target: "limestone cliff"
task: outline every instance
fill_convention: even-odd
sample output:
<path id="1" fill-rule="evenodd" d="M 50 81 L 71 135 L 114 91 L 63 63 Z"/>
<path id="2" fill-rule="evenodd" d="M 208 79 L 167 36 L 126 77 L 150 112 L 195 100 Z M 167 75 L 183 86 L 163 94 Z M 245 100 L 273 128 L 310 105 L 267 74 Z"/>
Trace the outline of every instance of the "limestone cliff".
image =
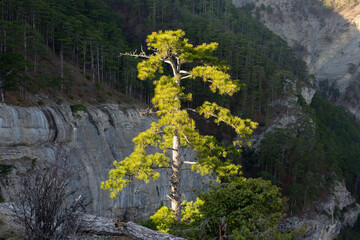
<path id="1" fill-rule="evenodd" d="M 344 182 L 337 182 L 334 186 L 333 193 L 327 200 L 316 203 L 316 208 L 314 212 L 309 212 L 300 218 L 296 217 L 287 218 L 282 224 L 282 227 L 293 227 L 298 228 L 302 226 L 306 229 L 306 233 L 302 239 L 307 240 L 328 240 L 335 239 L 343 228 L 349 225 L 352 226 L 355 222 L 360 211 L 360 206 L 351 195 L 349 191 L 346 188 Z"/>
<path id="2" fill-rule="evenodd" d="M 110 200 L 108 192 L 100 189 L 100 182 L 107 179 L 107 174 L 114 160 L 122 160 L 132 152 L 133 148 L 132 139 L 141 131 L 146 129 L 157 118 L 150 116 L 143 116 L 134 109 L 122 109 L 117 105 L 87 106 L 88 112 L 79 111 L 73 114 L 68 104 L 58 105 L 26 108 L 4 105 L 0 105 L 0 164 L 6 164 L 15 166 L 11 174 L 4 179 L 0 179 L 1 194 L 6 200 L 7 196 L 6 190 L 11 191 L 12 187 L 16 184 L 17 176 L 31 169 L 32 164 L 40 164 L 44 161 L 54 161 L 57 150 L 64 149 L 69 153 L 69 159 L 76 173 L 73 186 L 89 203 L 88 212 L 97 215 L 112 217 L 116 217 L 122 220 L 138 220 L 146 218 L 153 214 L 162 202 L 167 205 L 168 201 L 170 169 L 161 169 L 161 177 L 157 180 L 148 184 L 140 181 L 136 181 L 128 186 L 115 200 Z M 205 178 L 185 168 L 182 177 L 182 186 L 183 198 L 189 200 L 195 200 L 193 189 L 199 189 L 205 186 L 210 177 Z M 185 151 L 182 156 L 189 160 L 194 159 L 191 151 Z"/>
<path id="3" fill-rule="evenodd" d="M 316 87 L 326 93 L 335 103 L 344 105 L 360 119 L 359 97 L 358 82 L 360 75 L 360 4 L 349 8 L 340 8 L 334 10 L 324 6 L 318 1 L 312 0 L 233 0 L 234 5 L 241 7 L 252 2 L 255 6 L 252 11 L 253 15 L 266 25 L 270 29 L 285 40 L 307 64 L 310 72 L 314 76 L 313 80 Z M 322 240 L 333 239 L 339 234 L 341 229 L 349 225 L 353 225 L 360 212 L 360 208 L 343 183 L 339 183 L 334 186 L 333 192 L 326 200 L 313 204 L 317 206 L 315 211 L 306 211 L 305 215 L 300 218 L 296 217 L 288 218 L 283 224 L 293 227 L 298 227 L 305 223 L 307 232 L 303 239 L 310 240 Z M 298 116 L 301 111 L 291 111 L 290 107 L 286 112 L 275 121 L 274 127 L 285 127 L 291 124 L 297 123 Z M 303 88 L 302 94 L 306 102 L 310 103 L 314 90 L 309 88 Z M 292 105 L 285 102 L 284 106 Z"/>
<path id="4" fill-rule="evenodd" d="M 284 39 L 297 53 L 307 63 L 310 73 L 314 75 L 314 82 L 317 87 L 326 92 L 332 100 L 339 104 L 344 105 L 360 119 L 359 99 L 360 94 L 358 82 L 360 74 L 360 4 L 350 7 L 334 10 L 320 3 L 316 0 L 306 0 L 302 1 L 296 0 L 233 0 L 234 5 L 241 7 L 248 3 L 254 3 L 255 7 L 252 14 L 256 17 L 275 33 Z"/>

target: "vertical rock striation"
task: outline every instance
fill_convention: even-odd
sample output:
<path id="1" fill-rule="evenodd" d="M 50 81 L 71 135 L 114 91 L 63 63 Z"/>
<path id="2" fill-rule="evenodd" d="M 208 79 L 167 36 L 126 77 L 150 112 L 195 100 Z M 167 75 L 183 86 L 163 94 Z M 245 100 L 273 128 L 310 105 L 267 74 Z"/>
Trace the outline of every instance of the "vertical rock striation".
<path id="1" fill-rule="evenodd" d="M 4 105 L 0 105 L 0 164 L 14 165 L 14 171 L 5 179 L 0 179 L 1 195 L 8 199 L 7 191 L 11 191 L 16 186 L 17 176 L 31 170 L 32 164 L 41 164 L 45 161 L 55 161 L 57 152 L 66 151 L 75 172 L 74 177 L 73 188 L 78 190 L 85 200 L 89 202 L 88 211 L 93 214 L 110 217 L 116 217 L 122 220 L 136 220 L 144 219 L 152 215 L 162 202 L 168 206 L 170 169 L 161 169 L 161 177 L 157 180 L 146 184 L 140 181 L 135 181 L 131 184 L 114 200 L 110 200 L 108 192 L 100 189 L 100 182 L 106 180 L 114 160 L 122 160 L 131 153 L 133 149 L 132 138 L 149 127 L 152 121 L 156 121 L 155 117 L 141 115 L 134 109 L 123 110 L 117 105 L 88 106 L 88 112 L 79 111 L 73 114 L 69 106 L 65 104 L 49 106 L 24 108 Z M 202 177 L 186 168 L 181 176 L 184 180 L 182 185 L 183 199 L 194 200 L 196 196 L 192 189 L 200 189 L 206 186 L 211 177 Z M 193 151 L 183 151 L 182 157 L 190 160 L 194 158 Z"/>

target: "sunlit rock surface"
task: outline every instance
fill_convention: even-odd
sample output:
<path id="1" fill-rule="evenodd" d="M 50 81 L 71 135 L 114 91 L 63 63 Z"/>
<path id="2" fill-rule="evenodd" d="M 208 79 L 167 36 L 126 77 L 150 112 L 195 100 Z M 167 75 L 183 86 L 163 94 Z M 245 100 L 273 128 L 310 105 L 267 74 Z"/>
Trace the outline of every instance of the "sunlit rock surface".
<path id="1" fill-rule="evenodd" d="M 88 112 L 79 111 L 73 114 L 69 105 L 60 105 L 24 108 L 4 105 L 0 105 L 0 164 L 12 165 L 15 167 L 10 175 L 5 179 L 0 179 L 1 195 L 7 200 L 9 196 L 6 191 L 11 191 L 16 186 L 17 176 L 30 170 L 34 164 L 41 164 L 45 161 L 55 161 L 58 152 L 66 152 L 74 172 L 74 183 L 72 187 L 78 190 L 88 204 L 88 212 L 96 215 L 119 218 L 121 220 L 131 220 L 136 221 L 147 218 L 154 213 L 161 203 L 169 204 L 170 185 L 169 181 L 170 169 L 161 169 L 161 178 L 146 185 L 143 181 L 135 181 L 122 191 L 117 199 L 113 200 L 109 198 L 109 192 L 100 189 L 100 182 L 106 180 L 114 160 L 122 160 L 131 153 L 133 149 L 132 138 L 150 126 L 151 122 L 157 119 L 153 116 L 144 116 L 134 109 L 122 109 L 117 105 L 87 106 Z M 193 190 L 204 188 L 212 177 L 202 177 L 186 168 L 182 175 L 182 185 L 183 199 L 195 200 L 196 196 Z M 193 160 L 193 152 L 184 150 L 183 155 L 187 161 Z"/>

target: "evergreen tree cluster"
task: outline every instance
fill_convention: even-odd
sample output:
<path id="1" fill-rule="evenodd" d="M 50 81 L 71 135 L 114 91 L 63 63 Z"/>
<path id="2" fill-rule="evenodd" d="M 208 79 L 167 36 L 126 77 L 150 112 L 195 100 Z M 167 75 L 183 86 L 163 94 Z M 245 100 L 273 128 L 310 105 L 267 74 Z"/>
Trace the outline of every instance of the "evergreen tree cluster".
<path id="1" fill-rule="evenodd" d="M 192 105 L 199 106 L 204 99 L 210 97 L 237 112 L 261 120 L 271 111 L 271 101 L 279 97 L 290 93 L 291 88 L 286 87 L 290 78 L 292 85 L 296 86 L 307 77 L 305 63 L 297 59 L 287 44 L 252 17 L 250 13 L 251 7 L 240 9 L 234 7 L 230 0 L 206 0 L 201 1 L 187 0 L 168 1 L 162 0 L 121 0 L 117 1 L 83 0 L 66 1 L 40 0 L 33 1 L 27 0 L 5 0 L 0 3 L 1 18 L 0 25 L 1 36 L 0 40 L 1 80 L 4 90 L 19 90 L 35 92 L 39 89 L 48 89 L 71 90 L 74 80 L 64 62 L 71 62 L 79 67 L 86 78 L 96 83 L 105 83 L 117 88 L 128 95 L 149 103 L 153 93 L 152 83 L 138 81 L 135 68 L 137 60 L 120 56 L 119 53 L 141 48 L 145 41 L 145 37 L 153 31 L 169 29 L 183 29 L 187 34 L 192 44 L 199 44 L 203 42 L 218 42 L 219 46 L 216 55 L 220 60 L 225 60 L 231 67 L 231 77 L 245 83 L 246 87 L 241 93 L 237 93 L 231 100 L 227 97 L 218 97 L 209 91 L 209 85 L 202 83 L 184 83 L 194 97 Z M 55 71 L 48 67 L 50 61 L 54 61 L 54 54 L 57 62 Z"/>
<path id="2" fill-rule="evenodd" d="M 202 103 L 204 99 L 210 97 L 237 112 L 261 122 L 272 110 L 271 102 L 276 99 L 285 95 L 293 93 L 293 89 L 308 78 L 305 62 L 297 59 L 287 43 L 273 33 L 251 16 L 251 6 L 243 9 L 235 8 L 230 0 L 204 0 L 200 1 L 188 0 L 167 1 L 163 0 L 138 0 L 134 1 L 126 0 L 115 1 L 111 0 L 105 0 L 114 9 L 118 9 L 124 19 L 124 28 L 131 39 L 143 39 L 147 35 L 154 31 L 169 29 L 183 29 L 193 45 L 214 41 L 220 44 L 215 54 L 219 59 L 224 61 L 231 66 L 230 72 L 232 79 L 238 79 L 245 84 L 245 88 L 230 99 L 226 97 L 219 97 L 208 91 L 210 86 L 202 83 L 185 83 L 193 96 L 193 105 L 198 106 Z M 125 8 L 129 11 L 121 12 Z"/>
<path id="3" fill-rule="evenodd" d="M 70 77 L 70 69 L 65 68 L 65 61 L 78 65 L 87 78 L 97 82 L 107 82 L 113 85 L 120 84 L 122 63 L 118 53 L 126 49 L 126 41 L 120 26 L 121 20 L 116 14 L 112 13 L 106 4 L 97 0 L 56 1 L 52 0 L 24 0 L 20 1 L 12 0 L 5 0 L 0 2 L 0 58 L 2 87 L 6 90 L 14 90 L 35 91 L 42 88 L 57 88 L 61 90 L 69 90 L 72 86 L 73 81 Z M 57 61 L 55 70 L 50 68 L 51 61 Z"/>
<path id="4" fill-rule="evenodd" d="M 301 206 L 305 208 L 309 206 L 313 201 L 318 199 L 319 195 L 325 191 L 331 191 L 332 187 L 332 182 L 336 179 L 340 180 L 344 179 L 347 187 L 358 199 L 359 195 L 360 165 L 359 160 L 360 134 L 360 126 L 353 115 L 342 107 L 334 105 L 320 93 L 316 93 L 312 101 L 311 105 L 308 106 L 304 103 L 299 103 L 303 106 L 303 110 L 306 114 L 298 121 L 299 125 L 295 127 L 290 127 L 286 129 L 274 129 L 265 134 L 264 138 L 259 145 L 257 153 L 249 153 L 245 165 L 246 166 L 256 172 L 256 175 L 270 180 L 281 187 L 290 201 L 289 203 L 292 210 L 298 210 Z"/>

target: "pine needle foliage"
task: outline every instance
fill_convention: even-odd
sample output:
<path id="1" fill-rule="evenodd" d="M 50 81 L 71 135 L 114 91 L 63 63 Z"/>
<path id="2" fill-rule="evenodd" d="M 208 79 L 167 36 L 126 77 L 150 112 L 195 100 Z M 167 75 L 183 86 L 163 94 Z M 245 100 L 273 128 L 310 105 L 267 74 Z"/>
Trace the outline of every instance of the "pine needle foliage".
<path id="1" fill-rule="evenodd" d="M 202 174 L 217 173 L 218 180 L 228 181 L 241 179 L 241 166 L 231 163 L 230 157 L 240 153 L 240 147 L 246 144 L 251 144 L 248 140 L 257 124 L 249 119 L 243 119 L 232 115 L 230 111 L 214 102 L 205 101 L 198 109 L 186 109 L 182 108 L 184 101 L 191 101 L 192 95 L 186 93 L 181 81 L 194 81 L 201 80 L 208 84 L 211 91 L 218 94 L 231 96 L 241 88 L 238 82 L 230 79 L 230 75 L 225 72 L 230 68 L 220 62 L 212 55 L 218 46 L 216 42 L 194 46 L 184 37 L 185 33 L 181 30 L 155 32 L 148 36 L 146 42 L 151 55 L 143 53 L 137 54 L 124 54 L 136 57 L 142 57 L 147 58 L 138 64 L 138 78 L 142 80 L 152 79 L 155 87 L 152 103 L 157 110 L 158 122 L 153 122 L 150 128 L 133 139 L 135 145 L 133 153 L 122 161 L 114 161 L 115 168 L 109 171 L 109 179 L 101 183 L 101 187 L 110 191 L 110 197 L 113 198 L 131 182 L 134 177 L 146 182 L 159 178 L 159 173 L 155 169 L 163 167 L 172 167 L 171 192 L 172 210 L 177 213 L 176 218 L 180 221 L 181 196 L 180 192 L 181 164 L 186 163 L 181 157 L 181 148 L 191 148 L 195 150 L 197 161 L 192 163 L 192 169 Z M 212 119 L 218 124 L 224 123 L 231 126 L 239 137 L 234 141 L 232 146 L 227 147 L 220 143 L 212 136 L 202 136 L 196 128 L 195 122 L 189 115 L 189 111 L 202 115 L 205 119 Z M 160 151 L 150 155 L 147 151 L 150 146 Z M 164 75 L 166 65 L 170 66 L 171 75 Z M 168 158 L 171 150 L 173 159 Z M 160 75 L 159 79 L 153 80 Z"/>

